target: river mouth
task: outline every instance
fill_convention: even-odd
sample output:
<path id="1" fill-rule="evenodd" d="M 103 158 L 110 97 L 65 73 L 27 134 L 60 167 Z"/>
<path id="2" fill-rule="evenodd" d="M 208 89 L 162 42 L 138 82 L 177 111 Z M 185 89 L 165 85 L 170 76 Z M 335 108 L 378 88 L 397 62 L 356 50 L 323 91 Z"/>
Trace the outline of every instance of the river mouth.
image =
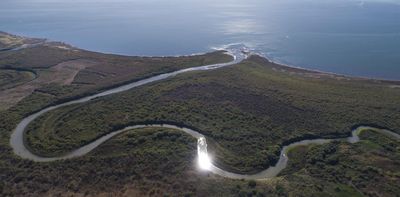
<path id="1" fill-rule="evenodd" d="M 208 50 L 210 46 L 218 46 L 225 43 L 237 42 L 246 43 L 275 61 L 304 68 L 355 76 L 371 77 L 380 79 L 399 80 L 400 44 L 399 34 L 400 30 L 400 6 L 397 0 L 340 0 L 332 1 L 288 0 L 284 1 L 264 0 L 237 1 L 227 0 L 213 1 L 209 0 L 167 1 L 158 0 L 148 1 L 121 1 L 117 3 L 113 0 L 91 1 L 84 0 L 64 1 L 55 1 L 3 0 L 1 4 L 2 17 L 0 21 L 2 30 L 34 37 L 40 37 L 63 41 L 87 50 L 128 55 L 160 56 L 165 55 L 185 55 Z"/>
<path id="2" fill-rule="evenodd" d="M 99 93 L 63 103 L 45 108 L 24 118 L 17 126 L 12 133 L 10 140 L 10 144 L 15 154 L 23 158 L 28 159 L 35 161 L 41 161 L 46 162 L 58 160 L 63 159 L 67 159 L 85 154 L 90 151 L 93 147 L 97 147 L 100 143 L 99 143 L 106 135 L 100 138 L 85 146 L 86 149 L 91 148 L 89 151 L 83 151 L 84 153 L 75 150 L 70 153 L 63 156 L 55 157 L 42 157 L 31 152 L 24 142 L 24 134 L 26 129 L 29 124 L 40 116 L 48 112 L 62 107 L 67 106 L 74 104 L 83 103 L 90 101 L 96 98 L 104 97 L 105 96 L 122 92 L 141 86 L 163 80 L 184 73 L 194 71 L 203 71 L 216 69 L 236 64 L 247 58 L 248 54 L 248 49 L 243 45 L 234 44 L 236 45 L 230 45 L 225 48 L 226 54 L 230 55 L 234 58 L 231 62 L 208 65 L 183 69 L 168 73 L 161 74 L 134 82 L 109 89 Z"/>
<path id="3" fill-rule="evenodd" d="M 88 102 L 96 98 L 118 93 L 151 83 L 163 80 L 177 75 L 183 73 L 194 71 L 201 71 L 217 69 L 239 63 L 247 58 L 248 54 L 248 49 L 242 45 L 232 45 L 225 49 L 227 53 L 233 56 L 233 61 L 230 62 L 189 68 L 176 71 L 155 76 L 131 83 L 117 87 L 89 96 L 48 107 L 26 117 L 19 123 L 13 132 L 10 139 L 10 144 L 15 154 L 22 158 L 38 162 L 49 162 L 70 159 L 86 155 L 103 143 L 113 137 L 129 130 L 150 127 L 159 127 L 175 129 L 184 132 L 197 139 L 197 153 L 199 168 L 204 171 L 208 171 L 226 178 L 237 179 L 267 179 L 275 177 L 286 167 L 289 159 L 287 155 L 287 151 L 294 147 L 315 144 L 323 144 L 331 142 L 334 140 L 344 140 L 350 143 L 355 143 L 359 141 L 359 134 L 364 130 L 372 130 L 392 137 L 396 139 L 400 139 L 400 135 L 388 130 L 365 126 L 361 126 L 352 131 L 352 136 L 347 138 L 327 139 L 307 139 L 295 142 L 282 147 L 279 159 L 275 165 L 255 174 L 243 174 L 235 173 L 224 170 L 213 164 L 211 157 L 208 154 L 206 136 L 195 130 L 171 124 L 146 124 L 132 125 L 116 131 L 107 134 L 83 146 L 64 155 L 55 157 L 42 157 L 31 152 L 24 142 L 24 134 L 26 129 L 29 124 L 40 116 L 50 111 L 69 105 Z"/>

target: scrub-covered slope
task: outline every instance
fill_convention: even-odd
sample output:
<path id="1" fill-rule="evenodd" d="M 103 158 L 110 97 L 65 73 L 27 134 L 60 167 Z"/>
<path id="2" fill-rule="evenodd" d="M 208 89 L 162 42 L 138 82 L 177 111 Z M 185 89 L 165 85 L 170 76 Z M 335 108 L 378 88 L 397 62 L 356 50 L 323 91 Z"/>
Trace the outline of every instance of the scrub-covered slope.
<path id="1" fill-rule="evenodd" d="M 45 155 L 61 154 L 78 147 L 109 132 L 128 125 L 139 123 L 170 122 L 195 128 L 207 136 L 217 164 L 225 169 L 238 172 L 256 172 L 275 163 L 282 145 L 303 138 L 317 138 L 341 137 L 349 135 L 352 128 L 357 125 L 374 125 L 388 128 L 396 132 L 400 131 L 400 107 L 397 103 L 400 99 L 400 89 L 393 87 L 395 83 L 350 78 L 284 67 L 269 62 L 259 56 L 254 56 L 240 64 L 213 71 L 188 73 L 171 79 L 96 100 L 85 104 L 65 107 L 49 112 L 30 125 L 27 134 L 27 143 L 36 152 Z"/>

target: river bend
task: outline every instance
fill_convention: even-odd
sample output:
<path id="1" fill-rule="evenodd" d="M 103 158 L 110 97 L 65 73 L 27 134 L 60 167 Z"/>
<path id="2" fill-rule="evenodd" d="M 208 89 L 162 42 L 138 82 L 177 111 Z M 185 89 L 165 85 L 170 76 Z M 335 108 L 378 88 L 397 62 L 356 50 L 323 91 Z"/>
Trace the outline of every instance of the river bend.
<path id="1" fill-rule="evenodd" d="M 83 103 L 87 102 L 96 98 L 118 93 L 125 91 L 154 82 L 173 77 L 179 74 L 193 71 L 210 70 L 232 65 L 236 64 L 247 58 L 246 51 L 243 47 L 232 48 L 226 48 L 227 54 L 233 55 L 233 61 L 227 63 L 223 63 L 190 68 L 180 70 L 155 76 L 107 90 L 103 92 L 53 106 L 48 107 L 25 118 L 19 123 L 12 133 L 10 140 L 10 144 L 14 153 L 22 158 L 38 162 L 49 162 L 68 159 L 85 155 L 106 141 L 117 135 L 129 130 L 150 127 L 159 127 L 176 129 L 188 134 L 197 139 L 197 149 L 199 164 L 204 165 L 206 170 L 226 178 L 237 179 L 267 179 L 275 177 L 286 167 L 289 159 L 287 155 L 287 151 L 292 148 L 298 146 L 314 144 L 321 144 L 328 143 L 334 140 L 344 140 L 354 144 L 359 141 L 359 134 L 365 130 L 372 130 L 389 136 L 400 141 L 400 135 L 388 130 L 365 126 L 361 126 L 352 131 L 351 137 L 334 139 L 315 139 L 298 141 L 283 147 L 281 151 L 279 159 L 275 166 L 272 166 L 267 169 L 255 174 L 240 174 L 226 171 L 214 165 L 208 156 L 207 149 L 206 137 L 200 133 L 191 129 L 170 124 L 132 125 L 105 135 L 88 144 L 81 147 L 65 155 L 54 157 L 42 157 L 31 152 L 26 146 L 24 142 L 24 133 L 28 125 L 40 116 L 55 109 L 74 104 Z"/>

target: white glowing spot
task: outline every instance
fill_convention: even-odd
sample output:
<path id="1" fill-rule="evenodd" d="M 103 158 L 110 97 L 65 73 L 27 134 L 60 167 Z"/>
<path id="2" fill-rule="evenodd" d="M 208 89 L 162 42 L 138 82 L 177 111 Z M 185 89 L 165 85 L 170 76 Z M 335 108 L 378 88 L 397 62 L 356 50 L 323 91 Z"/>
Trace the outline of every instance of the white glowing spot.
<path id="1" fill-rule="evenodd" d="M 199 154 L 199 165 L 201 169 L 206 170 L 210 170 L 211 166 L 211 161 L 208 155 L 203 153 L 204 154 Z"/>
<path id="2" fill-rule="evenodd" d="M 211 160 L 209 156 L 208 157 L 207 149 L 207 145 L 206 140 L 204 137 L 200 137 L 198 140 L 198 145 L 197 143 L 198 149 L 198 161 L 199 167 L 203 170 L 210 170 L 211 166 Z"/>

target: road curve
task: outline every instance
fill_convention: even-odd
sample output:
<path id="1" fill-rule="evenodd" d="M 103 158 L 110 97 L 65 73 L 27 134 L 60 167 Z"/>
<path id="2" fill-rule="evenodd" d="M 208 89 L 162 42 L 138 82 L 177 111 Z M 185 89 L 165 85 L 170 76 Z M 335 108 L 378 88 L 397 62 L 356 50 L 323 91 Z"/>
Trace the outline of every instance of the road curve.
<path id="1" fill-rule="evenodd" d="M 15 154 L 23 158 L 38 162 L 48 162 L 69 159 L 85 155 L 106 141 L 117 135 L 129 130 L 142 128 L 155 127 L 172 128 L 187 133 L 198 140 L 197 147 L 198 157 L 203 156 L 207 156 L 207 148 L 206 137 L 200 133 L 191 129 L 169 124 L 160 124 L 138 125 L 129 126 L 105 135 L 88 144 L 81 147 L 65 155 L 54 157 L 44 157 L 34 154 L 25 146 L 24 139 L 24 133 L 27 126 L 34 120 L 45 113 L 58 108 L 74 104 L 87 102 L 93 99 L 125 91 L 139 86 L 169 78 L 182 73 L 201 70 L 211 70 L 239 63 L 248 56 L 243 52 L 245 49 L 241 47 L 239 48 L 230 48 L 226 49 L 228 54 L 232 55 L 234 59 L 232 62 L 197 67 L 179 70 L 174 72 L 159 75 L 135 82 L 115 88 L 90 96 L 46 108 L 23 119 L 14 130 L 10 139 L 10 144 Z M 365 130 L 372 130 L 389 136 L 400 141 L 400 135 L 388 130 L 365 126 L 361 126 L 352 131 L 352 136 L 347 138 L 329 139 L 318 139 L 298 141 L 283 147 L 281 151 L 279 160 L 275 166 L 272 166 L 267 169 L 255 174 L 239 174 L 226 171 L 213 165 L 211 161 L 207 161 L 208 166 L 206 170 L 226 178 L 237 179 L 267 179 L 275 177 L 287 166 L 288 160 L 287 151 L 292 148 L 298 146 L 314 144 L 322 144 L 330 142 L 334 140 L 345 140 L 351 143 L 355 143 L 359 141 L 359 134 Z"/>

